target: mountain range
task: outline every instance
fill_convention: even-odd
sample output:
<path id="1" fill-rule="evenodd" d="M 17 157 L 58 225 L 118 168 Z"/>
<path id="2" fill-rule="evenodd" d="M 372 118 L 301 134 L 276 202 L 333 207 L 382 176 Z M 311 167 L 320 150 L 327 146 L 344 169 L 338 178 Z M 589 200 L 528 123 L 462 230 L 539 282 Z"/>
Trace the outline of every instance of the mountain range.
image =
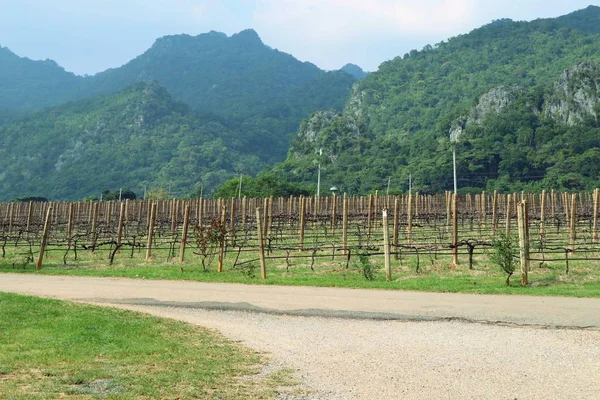
<path id="1" fill-rule="evenodd" d="M 600 60 L 600 8 L 592 6 L 561 17 L 524 22 L 502 19 L 434 45 L 428 45 L 382 64 L 377 71 L 368 74 L 352 64 L 328 72 L 264 45 L 255 31 L 247 30 L 229 37 L 216 31 L 196 36 L 178 35 L 159 38 L 149 50 L 123 66 L 83 78 L 67 72 L 52 61 L 31 61 L 0 47 L 0 201 L 27 195 L 39 195 L 57 199 L 75 199 L 125 186 L 139 192 L 142 186 L 168 188 L 172 194 L 208 193 L 233 176 L 265 174 L 314 192 L 318 164 L 322 170 L 322 187 L 337 186 L 344 192 L 355 194 L 385 189 L 389 182 L 391 192 L 407 191 L 410 175 L 414 191 L 435 192 L 452 189 L 452 149 L 456 150 L 460 190 L 532 190 L 556 188 L 579 190 L 600 186 L 598 71 Z"/>
<path id="2" fill-rule="evenodd" d="M 150 49 L 121 67 L 84 77 L 69 73 L 52 61 L 34 61 L 19 57 L 6 48 L 0 48 L 0 124 L 0 142 L 10 157 L 0 162 L 1 200 L 32 194 L 63 199 L 81 198 L 108 188 L 135 187 L 144 182 L 151 186 L 171 187 L 178 195 L 190 194 L 199 184 L 209 193 L 212 188 L 238 173 L 255 174 L 263 167 L 284 159 L 291 138 L 302 119 L 310 113 L 323 108 L 341 110 L 357 75 L 365 74 L 358 66 L 350 66 L 351 74 L 341 70 L 328 72 L 263 44 L 255 31 L 245 30 L 228 38 L 224 33 L 211 32 L 193 37 L 188 35 L 168 36 L 158 39 Z M 152 147 L 143 153 L 122 151 L 127 147 L 121 140 L 131 134 L 140 135 L 154 143 L 168 142 L 176 146 Z M 188 153 L 199 143 L 206 148 L 213 145 L 211 155 L 199 151 L 195 161 L 192 153 L 184 163 L 174 151 L 178 146 L 183 149 L 183 143 L 194 143 Z M 118 173 L 111 171 L 114 165 L 129 166 Z M 182 120 L 180 101 L 189 106 Z M 47 144 L 46 149 L 30 147 L 32 142 Z M 207 124 L 213 126 L 210 138 L 204 137 Z M 180 136 L 162 137 L 170 132 L 189 132 Z M 37 171 L 32 170 L 35 165 L 43 166 Z M 141 130 L 134 134 L 132 130 L 136 126 Z M 101 161 L 113 159 L 112 165 Z M 171 168 L 169 174 L 162 173 L 166 168 Z M 216 163 L 215 157 L 224 159 Z"/>

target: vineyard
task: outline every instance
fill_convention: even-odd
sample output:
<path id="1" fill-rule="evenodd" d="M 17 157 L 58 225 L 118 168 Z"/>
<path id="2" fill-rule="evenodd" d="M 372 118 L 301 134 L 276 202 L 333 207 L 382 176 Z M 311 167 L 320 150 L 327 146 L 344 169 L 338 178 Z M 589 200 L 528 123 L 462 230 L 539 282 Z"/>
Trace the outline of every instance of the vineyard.
<path id="1" fill-rule="evenodd" d="M 493 248 L 500 238 L 513 238 L 519 247 L 515 257 L 523 273 L 544 265 L 562 269 L 567 274 L 574 268 L 597 269 L 600 252 L 597 223 L 599 191 L 577 193 L 544 192 L 540 194 L 511 194 L 483 193 L 476 195 L 412 195 L 353 197 L 345 196 L 236 199 L 153 200 L 61 203 L 0 203 L 0 242 L 4 264 L 16 269 L 52 267 L 78 269 L 146 264 L 158 268 L 162 265 L 177 265 L 182 270 L 241 272 L 250 277 L 266 276 L 273 271 L 284 273 L 335 274 L 351 269 L 369 281 L 384 266 L 386 280 L 425 271 L 429 268 L 493 268 Z"/>

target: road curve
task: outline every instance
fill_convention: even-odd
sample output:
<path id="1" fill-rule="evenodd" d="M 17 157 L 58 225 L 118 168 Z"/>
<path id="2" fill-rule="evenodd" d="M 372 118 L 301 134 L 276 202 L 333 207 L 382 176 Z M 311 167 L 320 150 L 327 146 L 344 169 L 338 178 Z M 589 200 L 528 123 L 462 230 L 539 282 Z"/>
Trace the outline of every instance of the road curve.
<path id="1" fill-rule="evenodd" d="M 21 274 L 0 274 L 0 291 L 88 302 L 140 305 L 161 305 L 209 309 L 248 311 L 290 315 L 389 320 L 436 321 L 460 320 L 458 321 L 554 328 L 588 329 L 600 330 L 600 299 L 552 297 L 460 294 L 333 288 L 254 285 L 128 279 L 120 278 L 74 277 Z"/>
<path id="2" fill-rule="evenodd" d="M 291 369 L 309 394 L 282 393 L 277 400 L 482 399 L 596 400 L 600 397 L 600 299 L 589 299 L 467 295 L 391 291 L 214 284 L 174 281 L 162 281 L 10 274 L 0 274 L 0 291 L 11 292 L 115 306 L 180 320 L 218 330 L 226 336 L 270 356 L 270 370 Z"/>

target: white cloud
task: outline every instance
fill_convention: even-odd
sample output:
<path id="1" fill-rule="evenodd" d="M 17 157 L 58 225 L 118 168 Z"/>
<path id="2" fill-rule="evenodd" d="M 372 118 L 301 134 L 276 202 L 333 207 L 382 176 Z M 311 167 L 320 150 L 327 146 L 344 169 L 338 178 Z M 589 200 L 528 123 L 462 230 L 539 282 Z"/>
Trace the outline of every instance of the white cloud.
<path id="1" fill-rule="evenodd" d="M 342 41 L 352 37 L 366 37 L 384 34 L 390 35 L 409 34 L 436 34 L 453 32 L 457 25 L 463 25 L 471 19 L 475 8 L 474 0 L 437 0 L 416 2 L 412 0 L 324 0 L 259 0 L 254 15 L 254 21 L 261 29 L 278 30 L 285 27 L 285 36 L 299 35 L 329 41 Z"/>

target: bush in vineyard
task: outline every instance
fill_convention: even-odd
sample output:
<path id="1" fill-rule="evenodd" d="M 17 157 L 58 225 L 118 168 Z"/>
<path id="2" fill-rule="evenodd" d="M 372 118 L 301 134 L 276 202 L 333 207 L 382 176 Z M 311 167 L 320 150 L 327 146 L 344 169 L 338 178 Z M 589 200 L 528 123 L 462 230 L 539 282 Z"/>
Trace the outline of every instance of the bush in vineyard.
<path id="1" fill-rule="evenodd" d="M 508 274 L 506 281 L 506 285 L 509 286 L 510 282 L 509 283 L 510 278 L 515 271 L 518 248 L 515 244 L 515 238 L 511 234 L 507 234 L 502 230 L 498 230 L 498 238 L 493 241 L 492 245 L 493 251 L 490 258 L 493 262 L 500 266 L 503 271 Z"/>
<path id="2" fill-rule="evenodd" d="M 198 251 L 193 253 L 200 255 L 204 272 L 210 266 L 221 245 L 223 245 L 226 237 L 226 229 L 225 224 L 221 222 L 218 218 L 214 218 L 209 226 L 199 225 L 195 226 L 195 238 Z"/>

